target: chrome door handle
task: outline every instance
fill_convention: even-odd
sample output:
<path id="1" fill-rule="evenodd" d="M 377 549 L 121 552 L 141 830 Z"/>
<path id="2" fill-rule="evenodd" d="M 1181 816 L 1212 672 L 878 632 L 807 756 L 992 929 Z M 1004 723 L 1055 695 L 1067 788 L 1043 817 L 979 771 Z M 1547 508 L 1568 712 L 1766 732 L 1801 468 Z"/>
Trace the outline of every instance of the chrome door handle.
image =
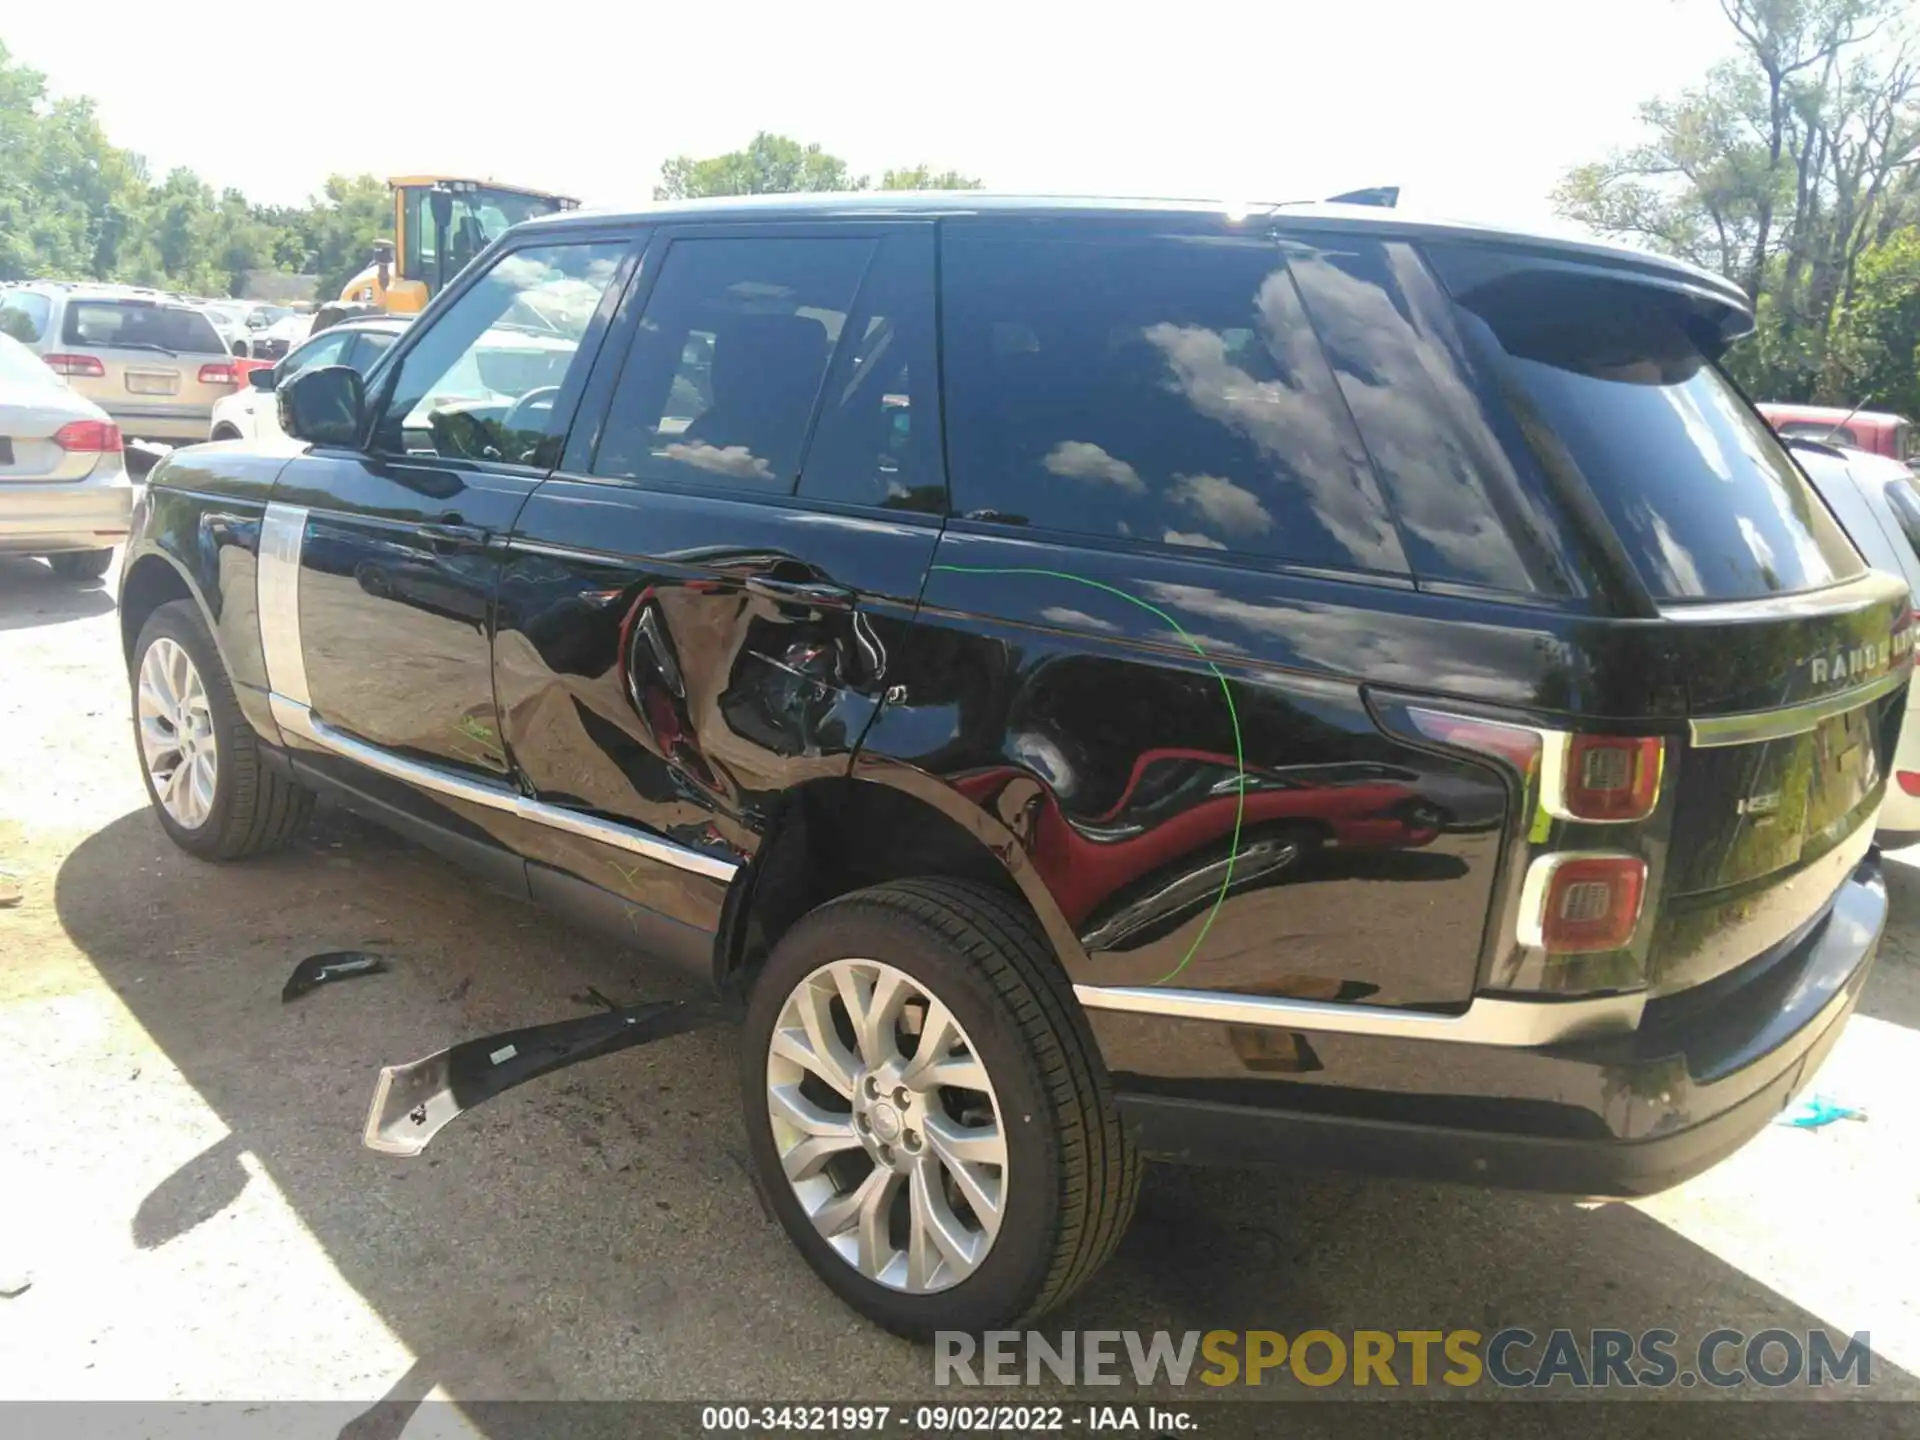
<path id="1" fill-rule="evenodd" d="M 448 553 L 463 547 L 483 548 L 489 540 L 489 532 L 483 527 L 450 522 L 421 524 L 415 528 L 415 535 L 437 552 Z"/>

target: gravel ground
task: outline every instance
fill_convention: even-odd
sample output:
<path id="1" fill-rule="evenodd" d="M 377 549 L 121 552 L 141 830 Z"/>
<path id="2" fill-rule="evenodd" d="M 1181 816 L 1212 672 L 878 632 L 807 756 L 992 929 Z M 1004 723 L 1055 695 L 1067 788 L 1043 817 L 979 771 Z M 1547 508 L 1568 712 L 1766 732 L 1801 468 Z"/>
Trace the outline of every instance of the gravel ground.
<path id="1" fill-rule="evenodd" d="M 364 1150 L 358 1135 L 376 1069 L 485 1031 L 580 1013 L 587 986 L 623 1000 L 688 993 L 665 971 L 478 887 L 458 871 L 346 816 L 325 813 L 299 847 L 262 863 L 218 868 L 177 853 L 147 814 L 131 737 L 111 589 L 68 588 L 39 563 L 0 558 L 0 863 L 17 874 L 25 895 L 0 921 L 0 1292 L 29 1287 L 0 1303 L 0 1398 L 337 1400 L 380 1420 L 368 1433 L 496 1431 L 475 1411 L 411 1411 L 418 1399 L 903 1399 L 933 1395 L 931 1353 L 879 1333 L 829 1297 L 762 1212 L 747 1181 L 732 1035 L 712 1031 L 633 1050 L 525 1087 L 455 1123 L 422 1158 L 401 1161 Z M 1876 1398 L 1920 1398 L 1920 958 L 1920 851 L 1891 857 L 1896 920 L 1868 997 L 1819 1082 L 1870 1116 L 1811 1132 L 1775 1127 L 1697 1182 L 1641 1205 L 1585 1208 L 1557 1200 L 1332 1176 L 1156 1170 L 1119 1257 L 1049 1329 L 1587 1328 L 1871 1331 Z M 350 946 L 394 956 L 393 971 L 281 1005 L 278 991 L 297 958 Z M 1803 1394 L 1743 1387 L 1740 1397 Z"/>

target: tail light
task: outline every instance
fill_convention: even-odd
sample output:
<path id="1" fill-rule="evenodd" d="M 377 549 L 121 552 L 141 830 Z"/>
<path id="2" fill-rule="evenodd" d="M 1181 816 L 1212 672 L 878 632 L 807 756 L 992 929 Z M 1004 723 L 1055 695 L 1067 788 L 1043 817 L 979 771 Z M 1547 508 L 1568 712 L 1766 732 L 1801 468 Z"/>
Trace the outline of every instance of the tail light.
<path id="1" fill-rule="evenodd" d="M 1909 796 L 1920 796 L 1920 772 L 1912 771 L 1896 771 L 1896 779 L 1901 789 Z"/>
<path id="2" fill-rule="evenodd" d="M 1574 735 L 1564 737 L 1564 745 L 1550 746 L 1545 767 L 1543 798 L 1549 809 L 1563 818 L 1594 822 L 1640 821 L 1650 816 L 1658 800 L 1664 761 L 1664 742 L 1658 737 L 1625 737 Z"/>
<path id="3" fill-rule="evenodd" d="M 230 361 L 203 364 L 198 371 L 198 383 L 205 385 L 216 385 L 237 386 L 240 382 L 241 377 L 234 363 Z"/>
<path id="4" fill-rule="evenodd" d="M 69 377 L 104 377 L 105 371 L 102 361 L 92 355 L 53 353 L 43 356 L 44 362 L 54 373 Z"/>
<path id="5" fill-rule="evenodd" d="M 1561 955 L 1617 950 L 1629 944 L 1638 925 L 1646 886 L 1647 866 L 1639 857 L 1585 852 L 1571 852 L 1538 857 L 1529 869 L 1523 891 L 1518 937 L 1523 944 Z"/>
<path id="6" fill-rule="evenodd" d="M 123 438 L 118 426 L 109 422 L 82 420 L 72 422 L 58 430 L 51 439 L 61 450 L 72 453 L 117 453 L 123 450 Z"/>

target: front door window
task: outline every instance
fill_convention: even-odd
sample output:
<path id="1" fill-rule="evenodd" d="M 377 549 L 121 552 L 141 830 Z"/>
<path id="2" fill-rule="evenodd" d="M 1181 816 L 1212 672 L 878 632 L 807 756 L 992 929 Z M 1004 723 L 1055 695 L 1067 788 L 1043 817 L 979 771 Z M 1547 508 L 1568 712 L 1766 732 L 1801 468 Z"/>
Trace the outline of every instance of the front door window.
<path id="1" fill-rule="evenodd" d="M 628 247 L 621 241 L 531 246 L 506 253 L 422 333 L 401 364 L 376 428 L 374 448 L 382 453 L 548 465 L 554 403 L 576 361 L 582 338 Z"/>

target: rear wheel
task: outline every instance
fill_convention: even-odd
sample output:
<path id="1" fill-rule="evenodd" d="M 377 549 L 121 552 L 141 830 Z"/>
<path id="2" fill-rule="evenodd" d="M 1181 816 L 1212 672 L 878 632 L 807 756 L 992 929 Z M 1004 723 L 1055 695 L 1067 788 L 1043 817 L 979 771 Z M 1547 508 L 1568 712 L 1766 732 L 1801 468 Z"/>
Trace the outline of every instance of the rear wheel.
<path id="1" fill-rule="evenodd" d="M 98 550 L 63 552 L 48 556 L 49 564 L 56 575 L 63 579 L 85 583 L 97 581 L 104 577 L 111 565 L 114 551 L 110 548 Z"/>
<path id="2" fill-rule="evenodd" d="M 880 886 L 836 900 L 805 918 L 783 937 L 755 985 L 742 1040 L 743 1100 L 756 1173 L 782 1226 L 820 1277 L 853 1307 L 889 1330 L 912 1336 L 1006 1326 L 1037 1315 L 1068 1297 L 1106 1261 L 1131 1219 L 1141 1172 L 1086 1025 L 1037 924 L 1018 902 L 983 885 L 945 880 L 914 880 Z"/>
<path id="3" fill-rule="evenodd" d="M 257 737 L 241 711 L 211 636 L 192 601 L 173 601 L 158 607 L 145 623 L 136 642 L 133 659 L 133 717 L 148 795 L 162 827 L 180 848 L 206 859 L 237 859 L 279 847 L 303 826 L 311 811 L 312 793 L 264 763 Z"/>

